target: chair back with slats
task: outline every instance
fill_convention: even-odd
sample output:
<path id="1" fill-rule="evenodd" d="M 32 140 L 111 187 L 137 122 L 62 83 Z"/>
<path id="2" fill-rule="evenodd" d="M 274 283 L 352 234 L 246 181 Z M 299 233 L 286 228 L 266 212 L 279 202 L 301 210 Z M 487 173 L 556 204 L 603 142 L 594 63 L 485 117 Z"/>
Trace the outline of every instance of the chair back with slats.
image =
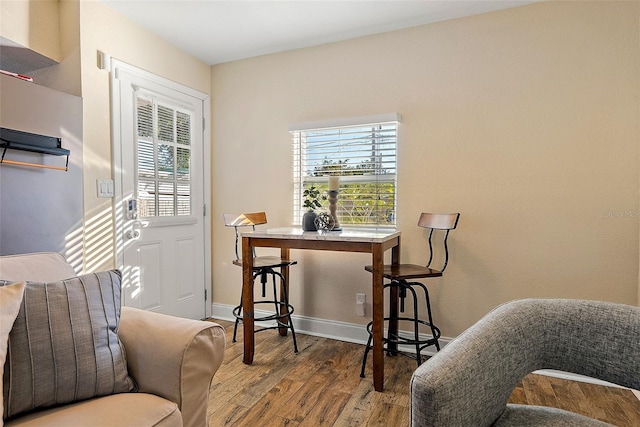
<path id="1" fill-rule="evenodd" d="M 433 258 L 433 238 L 434 230 L 440 230 L 444 231 L 443 241 L 445 256 L 443 265 L 439 272 L 444 272 L 447 266 L 449 256 L 447 243 L 449 232 L 457 227 L 460 213 L 439 214 L 433 213 L 422 213 L 418 222 L 418 226 L 429 229 L 429 235 L 428 239 L 429 247 L 429 258 L 426 267 L 430 269 Z"/>
<path id="2" fill-rule="evenodd" d="M 257 212 L 255 213 L 242 213 L 238 214 L 232 213 L 224 213 L 223 216 L 225 226 L 234 227 L 235 233 L 235 249 L 236 261 L 240 260 L 239 251 L 239 228 L 244 227 L 251 227 L 254 231 L 256 225 L 262 225 L 267 223 L 266 212 Z M 253 255 L 255 258 L 255 249 Z"/>

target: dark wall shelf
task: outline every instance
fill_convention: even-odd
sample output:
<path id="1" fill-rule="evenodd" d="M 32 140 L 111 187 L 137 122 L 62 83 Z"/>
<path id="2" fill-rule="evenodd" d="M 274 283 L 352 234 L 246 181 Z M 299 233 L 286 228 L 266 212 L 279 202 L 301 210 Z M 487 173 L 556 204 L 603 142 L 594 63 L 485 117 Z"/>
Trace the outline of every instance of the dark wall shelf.
<path id="1" fill-rule="evenodd" d="M 62 148 L 62 143 L 61 138 L 35 134 L 6 128 L 0 128 L 0 146 L 3 150 L 0 160 L 0 164 L 4 163 L 24 166 L 52 168 L 53 169 L 68 170 L 68 162 L 70 150 Z M 26 151 L 51 155 L 60 156 L 66 156 L 66 164 L 64 168 L 21 162 L 9 161 L 5 159 L 7 149 Z"/>
<path id="2" fill-rule="evenodd" d="M 41 135 L 4 128 L 0 128 L 0 147 L 7 149 L 13 149 L 47 154 L 60 156 L 62 155 L 69 156 L 71 151 L 61 147 L 62 143 L 61 138 Z"/>

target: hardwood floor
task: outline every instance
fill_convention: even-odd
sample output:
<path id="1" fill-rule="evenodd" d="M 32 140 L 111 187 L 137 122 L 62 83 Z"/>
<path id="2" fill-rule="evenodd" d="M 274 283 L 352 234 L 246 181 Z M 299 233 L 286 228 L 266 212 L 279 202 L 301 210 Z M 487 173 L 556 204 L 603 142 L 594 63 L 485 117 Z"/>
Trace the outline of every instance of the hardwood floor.
<path id="1" fill-rule="evenodd" d="M 364 346 L 297 333 L 299 354 L 294 354 L 291 337 L 279 337 L 275 331 L 267 331 L 256 334 L 256 356 L 251 367 L 242 363 L 242 336 L 239 330 L 238 342 L 232 344 L 233 323 L 215 320 L 227 329 L 227 348 L 224 362 L 213 379 L 209 405 L 210 427 L 231 426 L 261 427 L 268 426 L 409 426 L 409 381 L 416 366 L 414 361 L 405 357 L 385 357 L 385 391 L 379 394 L 373 390 L 370 360 L 363 380 L 359 375 Z M 514 403 L 537 404 L 557 407 L 581 413 L 621 427 L 640 427 L 640 400 L 629 390 L 596 385 L 531 374 L 515 390 L 510 400 Z"/>

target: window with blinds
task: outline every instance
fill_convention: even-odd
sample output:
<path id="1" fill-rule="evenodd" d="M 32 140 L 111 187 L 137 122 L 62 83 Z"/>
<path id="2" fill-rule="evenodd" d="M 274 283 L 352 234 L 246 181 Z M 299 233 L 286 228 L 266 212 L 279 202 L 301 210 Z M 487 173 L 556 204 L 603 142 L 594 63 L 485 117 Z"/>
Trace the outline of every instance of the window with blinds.
<path id="1" fill-rule="evenodd" d="M 139 216 L 143 218 L 158 217 L 191 215 L 191 150 L 192 114 L 187 111 L 182 111 L 175 106 L 168 105 L 140 96 L 137 100 L 136 118 L 137 130 L 137 175 L 136 195 Z"/>
<path id="2" fill-rule="evenodd" d="M 339 176 L 339 195 L 336 213 L 342 226 L 395 226 L 396 212 L 397 167 L 396 156 L 398 125 L 401 119 L 397 113 L 372 117 L 349 119 L 331 123 L 312 123 L 296 125 L 289 127 L 293 137 L 294 171 L 294 221 L 299 224 L 303 215 L 304 191 L 312 186 L 316 187 L 323 195 L 329 190 L 329 176 Z M 328 209 L 328 202 L 324 199 L 322 209 Z"/>

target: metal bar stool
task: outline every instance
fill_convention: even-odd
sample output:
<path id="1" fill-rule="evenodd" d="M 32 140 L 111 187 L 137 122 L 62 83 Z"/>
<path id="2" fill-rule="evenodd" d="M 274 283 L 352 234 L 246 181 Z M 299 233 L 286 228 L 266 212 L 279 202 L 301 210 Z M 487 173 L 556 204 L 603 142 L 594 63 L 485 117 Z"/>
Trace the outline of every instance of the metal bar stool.
<path id="1" fill-rule="evenodd" d="M 418 222 L 418 226 L 429 230 L 428 240 L 429 246 L 429 257 L 426 267 L 412 264 L 384 265 L 383 276 L 392 281 L 383 287 L 390 289 L 390 311 L 389 316 L 384 318 L 387 329 L 387 337 L 383 339 L 383 345 L 389 356 L 399 354 L 398 345 L 404 345 L 415 346 L 415 356 L 408 354 L 403 354 L 416 360 L 418 365 L 422 363 L 421 350 L 433 345 L 438 352 L 440 348 L 439 339 L 441 335 L 440 329 L 434 325 L 428 289 L 423 283 L 409 280 L 416 279 L 423 279 L 442 276 L 447 266 L 449 255 L 447 242 L 450 230 L 456 229 L 460 213 L 444 214 L 422 213 Z M 438 270 L 431 268 L 434 253 L 433 246 L 433 238 L 435 229 L 443 231 L 441 240 L 444 251 L 444 261 L 442 267 Z M 401 314 L 405 312 L 405 300 L 408 293 L 411 294 L 413 305 L 413 317 L 403 316 L 397 312 L 397 304 L 391 301 L 399 298 Z M 372 344 L 372 322 L 369 322 L 366 327 L 369 335 L 363 358 L 360 376 L 364 378 L 366 360 Z M 421 290 L 426 302 L 426 319 L 421 319 L 418 307 L 418 295 Z M 399 325 L 409 323 L 413 332 L 401 336 Z M 431 332 L 431 337 L 420 337 L 419 330 L 420 325 L 427 326 Z M 372 272 L 374 266 L 366 266 L 365 270 Z"/>
<path id="2" fill-rule="evenodd" d="M 289 303 L 288 294 L 288 284 L 280 271 L 275 270 L 297 264 L 297 261 L 284 259 L 274 256 L 256 256 L 254 251 L 253 279 L 260 277 L 262 299 L 254 302 L 255 306 L 263 305 L 272 306 L 273 310 L 270 314 L 254 318 L 255 322 L 275 322 L 275 326 L 262 326 L 254 332 L 258 332 L 271 329 L 279 329 L 285 336 L 287 329 L 291 330 L 295 353 L 298 353 L 297 341 L 291 316 L 295 308 Z M 255 231 L 255 226 L 267 223 L 266 212 L 231 214 L 227 213 L 223 214 L 225 226 L 234 227 L 235 233 L 235 252 L 236 258 L 232 264 L 242 267 L 242 260 L 239 255 L 239 227 L 251 227 Z M 237 328 L 243 317 L 242 310 L 242 298 L 239 305 L 232 310 L 235 319 L 234 330 L 232 341 L 236 343 Z M 266 292 L 268 275 L 272 277 L 272 285 L 273 299 L 267 299 Z M 277 295 L 276 278 L 280 278 L 280 299 Z"/>

